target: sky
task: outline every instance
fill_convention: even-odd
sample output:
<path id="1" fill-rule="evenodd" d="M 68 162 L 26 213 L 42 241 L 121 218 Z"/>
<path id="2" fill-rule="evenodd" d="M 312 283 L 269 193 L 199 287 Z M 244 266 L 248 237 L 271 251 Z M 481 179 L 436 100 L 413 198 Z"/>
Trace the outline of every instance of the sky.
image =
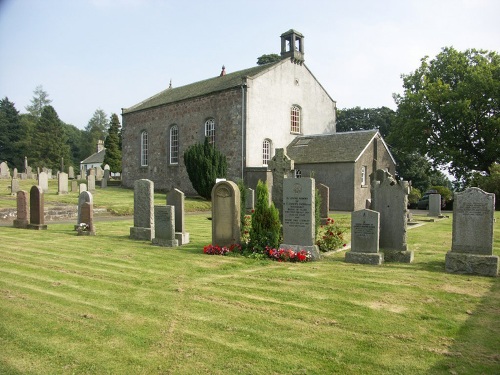
<path id="1" fill-rule="evenodd" d="M 402 93 L 402 74 L 410 74 L 418 68 L 423 57 L 435 57 L 443 47 L 452 47 L 461 51 L 471 48 L 500 52 L 500 0 L 492 0 L 210 0 L 0 0 L 0 98 L 8 98 L 21 113 L 26 113 L 36 87 L 42 85 L 61 120 L 83 129 L 98 108 L 110 115 L 140 102 L 167 88 L 170 82 L 175 87 L 218 76 L 224 64 L 228 73 L 255 66 L 258 57 L 264 54 L 280 53 L 280 34 L 293 28 L 304 35 L 305 63 L 340 108 L 375 108 L 384 106 L 396 109 L 392 93 Z"/>

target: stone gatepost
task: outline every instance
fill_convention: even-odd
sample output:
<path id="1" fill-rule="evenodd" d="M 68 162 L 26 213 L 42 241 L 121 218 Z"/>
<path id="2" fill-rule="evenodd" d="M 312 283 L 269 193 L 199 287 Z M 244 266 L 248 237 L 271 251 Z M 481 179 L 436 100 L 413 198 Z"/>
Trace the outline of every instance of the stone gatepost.
<path id="1" fill-rule="evenodd" d="M 216 184 L 212 190 L 212 244 L 219 246 L 229 246 L 233 244 L 239 244 L 241 235 L 240 206 L 240 191 L 237 185 L 231 181 L 221 181 Z"/>

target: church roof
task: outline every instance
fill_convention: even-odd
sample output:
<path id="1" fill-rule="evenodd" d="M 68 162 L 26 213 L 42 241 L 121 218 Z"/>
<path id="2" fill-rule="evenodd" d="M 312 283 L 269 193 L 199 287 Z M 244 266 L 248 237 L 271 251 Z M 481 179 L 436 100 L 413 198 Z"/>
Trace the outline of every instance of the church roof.
<path id="1" fill-rule="evenodd" d="M 81 160 L 81 164 L 94 164 L 98 163 L 102 164 L 104 160 L 105 154 L 105 149 L 91 155 L 82 161 Z"/>
<path id="2" fill-rule="evenodd" d="M 122 114 L 129 113 L 166 104 L 172 103 L 217 92 L 222 91 L 236 87 L 239 87 L 243 84 L 246 77 L 253 77 L 282 62 L 281 61 L 253 67 L 246 69 L 204 80 L 176 88 L 169 88 L 131 107 L 123 109 Z"/>
<path id="3" fill-rule="evenodd" d="M 356 162 L 375 137 L 380 134 L 377 129 L 370 130 L 343 132 L 327 134 L 300 136 L 294 139 L 287 147 L 287 155 L 297 164 L 325 163 Z M 387 146 L 381 137 L 381 139 L 384 145 L 391 156 Z"/>

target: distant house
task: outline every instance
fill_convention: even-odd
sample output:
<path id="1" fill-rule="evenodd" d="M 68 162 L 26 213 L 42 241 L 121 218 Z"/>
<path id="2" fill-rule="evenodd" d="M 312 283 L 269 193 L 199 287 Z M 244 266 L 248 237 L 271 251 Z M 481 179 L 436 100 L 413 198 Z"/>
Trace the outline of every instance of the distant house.
<path id="1" fill-rule="evenodd" d="M 105 154 L 104 141 L 98 139 L 97 148 L 97 152 L 91 155 L 82 161 L 80 163 L 80 173 L 82 176 L 86 176 L 88 170 L 93 168 L 102 167 L 104 160 Z"/>
<path id="2" fill-rule="evenodd" d="M 314 177 L 317 183 L 322 183 L 330 188 L 330 210 L 339 210 L 352 211 L 366 208 L 366 200 L 371 199 L 370 184 L 370 174 L 379 169 L 383 169 L 394 175 L 395 173 L 396 163 L 385 142 L 377 130 L 346 132 L 329 134 L 297 136 L 287 147 L 287 154 L 294 162 L 296 177 Z"/>

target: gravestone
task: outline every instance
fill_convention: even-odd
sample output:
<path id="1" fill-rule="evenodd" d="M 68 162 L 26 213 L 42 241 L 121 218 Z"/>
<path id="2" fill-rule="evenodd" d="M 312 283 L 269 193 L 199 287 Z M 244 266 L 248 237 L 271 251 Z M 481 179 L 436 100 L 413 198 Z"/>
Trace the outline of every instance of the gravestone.
<path id="1" fill-rule="evenodd" d="M 310 252 L 313 260 L 318 260 L 320 257 L 319 249 L 315 242 L 315 180 L 311 178 L 300 178 L 294 179 L 288 178 L 283 180 L 283 242 L 280 246 L 280 249 L 291 249 L 295 251 L 305 250 Z"/>
<path id="2" fill-rule="evenodd" d="M 39 185 L 42 189 L 44 193 L 47 193 L 49 189 L 48 186 L 48 173 L 43 171 L 38 174 L 38 187 Z"/>
<path id="3" fill-rule="evenodd" d="M 155 225 L 154 236 L 155 236 L 152 240 L 153 245 L 161 246 L 166 247 L 175 247 L 179 245 L 177 238 L 176 240 L 175 225 L 175 210 L 174 206 L 170 205 L 164 206 L 154 206 L 154 227 Z"/>
<path id="4" fill-rule="evenodd" d="M 246 213 L 251 213 L 254 211 L 255 207 L 255 192 L 254 190 L 250 188 L 246 188 L 246 198 L 245 207 Z"/>
<path id="5" fill-rule="evenodd" d="M 384 261 L 388 262 L 392 261 L 396 262 L 411 263 L 414 255 L 413 252 L 408 250 L 407 239 L 407 206 L 409 190 L 409 186 L 407 181 L 396 181 L 389 172 L 378 170 L 371 175 L 372 185 L 371 191 L 372 195 L 372 210 L 380 212 L 380 235 L 379 244 L 380 248 L 384 253 Z"/>
<path id="6" fill-rule="evenodd" d="M 130 239 L 145 240 L 151 241 L 155 237 L 154 230 L 154 183 L 147 179 L 141 179 L 134 182 L 134 226 L 130 228 Z"/>
<path id="7" fill-rule="evenodd" d="M 104 167 L 104 171 L 108 170 L 109 172 L 110 168 L 109 164 L 105 164 Z"/>
<path id="8" fill-rule="evenodd" d="M 499 256 L 493 255 L 493 234 L 495 202 L 495 195 L 492 193 L 487 193 L 478 188 L 469 188 L 462 192 L 454 194 L 453 220 L 452 239 L 452 249 L 446 254 L 445 263 L 445 272 L 467 274 L 476 274 L 486 276 L 498 276 Z"/>
<path id="9" fill-rule="evenodd" d="M 233 181 L 220 181 L 214 185 L 211 195 L 212 201 L 212 244 L 219 246 L 229 246 L 233 244 L 239 244 L 241 235 L 240 228 L 241 224 L 240 219 L 240 192 L 238 187 Z"/>
<path id="10" fill-rule="evenodd" d="M 95 228 L 93 222 L 93 202 L 83 202 L 80 208 L 80 223 L 77 229 L 77 235 L 96 236 Z"/>
<path id="11" fill-rule="evenodd" d="M 106 164 L 104 171 L 103 178 L 104 179 L 105 179 L 109 180 L 110 176 L 110 172 L 109 165 Z M 106 170 L 106 166 L 108 167 Z"/>
<path id="12" fill-rule="evenodd" d="M 1 162 L 0 165 L 0 178 L 3 179 L 7 179 L 11 177 L 10 174 L 9 168 L 7 163 L 5 162 Z"/>
<path id="13" fill-rule="evenodd" d="M 429 197 L 429 209 L 428 216 L 433 217 L 439 217 L 441 214 L 441 195 L 439 194 L 430 194 Z"/>
<path id="14" fill-rule="evenodd" d="M 87 190 L 93 192 L 91 191 L 95 191 L 95 180 L 96 180 L 95 176 L 92 172 L 94 171 L 92 169 L 91 172 L 87 177 Z"/>
<path id="15" fill-rule="evenodd" d="M 272 195 L 272 203 L 273 201 L 275 206 L 279 211 L 281 222 L 283 219 L 283 186 L 284 180 L 288 178 L 292 178 L 292 171 L 294 168 L 294 161 L 289 158 L 286 153 L 285 149 L 281 148 L 277 148 L 275 152 L 275 156 L 268 162 L 268 165 L 271 170 L 273 178 Z"/>
<path id="16" fill-rule="evenodd" d="M 69 166 L 68 171 L 68 178 L 70 179 L 74 179 L 75 177 L 74 170 L 73 166 Z"/>
<path id="17" fill-rule="evenodd" d="M 183 192 L 177 189 L 173 189 L 168 195 L 167 201 L 170 205 L 174 206 L 175 212 L 175 237 L 178 241 L 178 245 L 183 245 L 189 243 L 190 239 L 189 233 L 185 231 L 185 196 Z"/>
<path id="18" fill-rule="evenodd" d="M 368 264 L 378 265 L 383 264 L 384 254 L 379 252 L 380 215 L 381 213 L 367 209 L 362 209 L 351 214 L 351 250 L 345 253 L 345 261 L 349 263 Z"/>
<path id="19" fill-rule="evenodd" d="M 44 224 L 44 196 L 43 189 L 39 186 L 32 186 L 30 193 L 30 222 L 27 227 L 28 229 L 43 230 L 47 230 L 47 225 Z"/>
<path id="20" fill-rule="evenodd" d="M 15 167 L 13 171 L 13 175 L 12 177 L 16 179 L 19 178 L 18 173 L 17 167 L 16 169 Z"/>
<path id="21" fill-rule="evenodd" d="M 16 197 L 17 203 L 17 218 L 13 221 L 13 226 L 17 228 L 21 228 L 26 229 L 29 223 L 28 216 L 29 216 L 28 201 L 28 193 L 23 190 L 19 190 Z"/>
<path id="22" fill-rule="evenodd" d="M 87 191 L 87 185 L 84 183 L 80 183 L 79 186 L 79 194 L 85 191 Z"/>
<path id="23" fill-rule="evenodd" d="M 77 192 L 78 190 L 78 181 L 73 179 L 72 181 L 71 179 L 71 192 Z"/>
<path id="24" fill-rule="evenodd" d="M 11 195 L 17 195 L 17 193 L 20 189 L 19 184 L 19 179 L 15 178 L 14 177 L 11 181 Z"/>
<path id="25" fill-rule="evenodd" d="M 61 195 L 68 194 L 68 174 L 64 173 L 65 172 L 60 172 L 58 175 L 58 194 Z"/>
<path id="26" fill-rule="evenodd" d="M 95 177 L 97 181 L 100 181 L 103 177 L 103 173 L 104 175 L 103 169 L 99 166 L 98 165 L 95 169 Z"/>
<path id="27" fill-rule="evenodd" d="M 108 180 L 107 178 L 103 177 L 101 181 L 101 189 L 105 189 L 107 188 L 107 184 Z"/>
<path id="28" fill-rule="evenodd" d="M 84 191 L 79 194 L 78 200 L 77 221 L 77 228 L 82 222 L 86 223 L 83 221 L 82 214 L 82 207 L 84 203 L 89 203 L 93 206 L 93 195 L 90 193 L 92 192 Z"/>
<path id="29" fill-rule="evenodd" d="M 329 187 L 323 184 L 319 183 L 318 182 L 317 187 L 318 193 L 321 199 L 320 210 L 320 214 L 321 224 L 324 225 L 326 224 L 329 214 Z"/>

